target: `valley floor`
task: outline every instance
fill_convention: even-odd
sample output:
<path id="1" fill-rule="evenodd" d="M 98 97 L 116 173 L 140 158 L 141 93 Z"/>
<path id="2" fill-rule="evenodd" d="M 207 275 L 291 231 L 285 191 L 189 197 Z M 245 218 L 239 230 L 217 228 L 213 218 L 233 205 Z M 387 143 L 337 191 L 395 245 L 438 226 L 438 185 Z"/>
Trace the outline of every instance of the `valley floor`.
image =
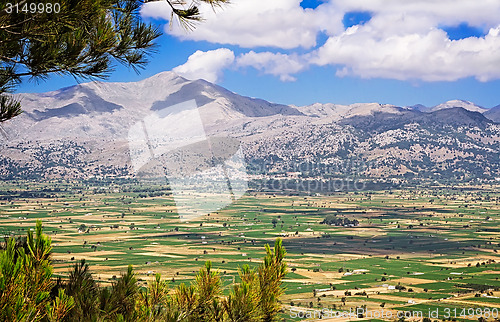
<path id="1" fill-rule="evenodd" d="M 171 280 L 171 286 L 190 281 L 205 261 L 210 260 L 220 272 L 225 286 L 238 282 L 237 271 L 243 264 L 257 265 L 264 254 L 263 244 L 272 244 L 277 237 L 283 238 L 289 270 L 284 283 L 286 290 L 282 300 L 284 308 L 283 319 L 299 321 L 302 316 L 327 309 L 336 312 L 363 309 L 374 314 L 382 312 L 423 312 L 423 318 L 431 312 L 439 312 L 439 319 L 452 318 L 459 320 L 476 320 L 500 314 L 500 254 L 500 190 L 498 186 L 452 187 L 383 191 L 346 192 L 323 196 L 292 196 L 250 193 L 225 209 L 187 222 L 179 221 L 173 200 L 166 187 L 114 182 L 56 182 L 43 184 L 26 182 L 2 182 L 0 186 L 0 234 L 26 235 L 24 230 L 34 228 L 36 219 L 42 219 L 45 233 L 52 237 L 54 248 L 53 256 L 56 273 L 64 276 L 75 261 L 85 258 L 102 283 L 109 283 L 132 263 L 143 285 L 157 273 Z M 322 223 L 328 217 L 359 221 L 357 225 L 336 226 Z M 330 321 L 361 320 L 356 317 L 335 318 Z"/>

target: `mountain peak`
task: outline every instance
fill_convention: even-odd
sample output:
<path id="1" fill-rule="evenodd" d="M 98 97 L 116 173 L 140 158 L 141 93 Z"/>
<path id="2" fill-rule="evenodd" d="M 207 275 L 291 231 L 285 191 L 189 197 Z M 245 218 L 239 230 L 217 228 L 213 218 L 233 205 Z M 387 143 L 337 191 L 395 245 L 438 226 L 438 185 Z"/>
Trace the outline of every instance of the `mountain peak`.
<path id="1" fill-rule="evenodd" d="M 184 81 L 189 81 L 183 77 L 172 71 L 165 71 L 158 73 L 147 78 L 142 81 L 152 80 L 156 80 L 160 79 L 165 80 L 173 80 L 180 79 Z"/>
<path id="2" fill-rule="evenodd" d="M 431 112 L 439 110 L 452 108 L 456 107 L 460 107 L 470 111 L 483 113 L 487 111 L 487 109 L 472 102 L 464 100 L 460 100 L 456 99 L 457 100 L 450 100 L 444 103 L 437 105 L 430 109 Z"/>

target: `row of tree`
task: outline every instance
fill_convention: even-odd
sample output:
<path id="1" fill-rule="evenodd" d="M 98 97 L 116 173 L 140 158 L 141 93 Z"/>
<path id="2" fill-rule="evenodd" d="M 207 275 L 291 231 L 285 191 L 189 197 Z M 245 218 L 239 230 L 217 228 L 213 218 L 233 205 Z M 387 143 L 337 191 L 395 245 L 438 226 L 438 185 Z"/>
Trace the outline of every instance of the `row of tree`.
<path id="1" fill-rule="evenodd" d="M 42 224 L 38 220 L 35 234 L 29 230 L 26 238 L 20 239 L 8 238 L 0 254 L 0 321 L 235 321 L 278 321 L 281 309 L 279 297 L 283 292 L 282 282 L 287 270 L 284 260 L 286 253 L 281 240 L 277 239 L 273 249 L 266 245 L 266 254 L 261 265 L 253 269 L 246 265 L 239 269 L 240 281 L 232 286 L 227 296 L 223 295 L 220 275 L 208 260 L 190 285 L 181 284 L 174 288 L 169 288 L 168 282 L 161 279 L 160 273 L 156 275 L 146 288 L 139 288 L 132 266 L 108 287 L 102 286 L 94 278 L 84 260 L 75 264 L 67 278 L 54 279 L 51 258 L 51 238 L 42 233 Z"/>
<path id="2" fill-rule="evenodd" d="M 337 226 L 357 226 L 359 225 L 359 221 L 357 219 L 353 219 L 351 220 L 345 217 L 338 217 L 335 215 L 327 215 L 325 218 L 320 224 L 334 225 Z"/>

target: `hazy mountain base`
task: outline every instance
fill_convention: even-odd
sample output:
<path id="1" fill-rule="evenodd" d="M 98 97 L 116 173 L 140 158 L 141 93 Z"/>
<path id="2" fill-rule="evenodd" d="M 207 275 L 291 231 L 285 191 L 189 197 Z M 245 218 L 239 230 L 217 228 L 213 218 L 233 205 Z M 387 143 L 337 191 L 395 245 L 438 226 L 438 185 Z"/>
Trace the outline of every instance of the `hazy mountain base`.
<path id="1" fill-rule="evenodd" d="M 392 120 L 386 121 L 393 124 L 392 128 L 383 128 L 383 116 L 377 116 L 346 120 L 346 125 L 301 126 L 281 136 L 269 136 L 260 138 L 244 139 L 243 150 L 249 166 L 248 171 L 256 176 L 263 175 L 271 180 L 289 175 L 298 179 L 329 179 L 372 180 L 394 178 L 404 182 L 412 179 L 427 180 L 438 180 L 444 182 L 479 180 L 484 181 L 494 181 L 500 179 L 499 145 L 500 141 L 500 128 L 498 124 L 486 123 L 479 126 L 454 126 L 447 124 L 426 124 L 408 123 L 395 126 Z M 129 159 L 127 142 L 108 140 L 85 142 L 63 140 L 54 142 L 30 141 L 4 144 L 0 158 L 0 174 L 3 179 L 27 179 L 74 178 L 85 179 L 95 177 L 130 177 L 134 176 Z"/>
<path id="2" fill-rule="evenodd" d="M 381 182 L 392 179 L 405 183 L 415 181 L 464 182 L 475 180 L 485 182 L 498 180 L 500 176 L 499 147 L 500 127 L 496 124 L 488 124 L 485 128 L 461 126 L 457 128 L 447 125 L 442 127 L 434 126 L 420 127 L 415 124 L 404 124 L 400 128 L 383 130 L 375 129 L 370 131 L 358 119 L 354 125 L 337 126 L 328 125 L 305 129 L 280 137 L 271 136 L 242 145 L 251 179 L 279 180 L 284 177 L 297 182 L 315 180 L 325 185 L 324 181 Z M 127 142 L 113 141 L 78 142 L 67 140 L 54 142 L 30 142 L 4 146 L 0 160 L 0 176 L 4 179 L 83 179 L 109 177 L 133 178 L 134 174 L 129 159 Z"/>

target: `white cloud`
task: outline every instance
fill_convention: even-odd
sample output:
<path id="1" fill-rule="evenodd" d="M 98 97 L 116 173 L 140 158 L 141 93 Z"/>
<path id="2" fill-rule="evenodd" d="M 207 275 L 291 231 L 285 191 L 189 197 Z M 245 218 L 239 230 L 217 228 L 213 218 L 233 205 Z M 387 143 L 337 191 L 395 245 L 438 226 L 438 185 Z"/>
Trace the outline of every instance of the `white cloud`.
<path id="1" fill-rule="evenodd" d="M 169 5 L 166 1 L 151 1 L 153 2 L 148 2 L 144 4 L 141 8 L 141 15 L 144 17 L 149 17 L 158 19 L 162 19 L 169 20 L 171 16 L 172 11 L 170 6 Z"/>
<path id="2" fill-rule="evenodd" d="M 289 55 L 278 53 L 265 52 L 257 53 L 253 51 L 239 56 L 236 63 L 238 67 L 246 67 L 250 66 L 266 74 L 270 74 L 275 76 L 279 76 L 281 81 L 293 81 L 296 79 L 291 74 L 297 73 L 306 68 L 306 63 L 302 58 L 295 54 Z"/>
<path id="3" fill-rule="evenodd" d="M 497 25 L 500 12 L 500 2 L 497 0 L 483 0 L 479 1 L 463 0 L 414 0 L 410 1 L 400 0 L 351 0 L 347 1 L 341 0 L 330 1 L 336 9 L 345 12 L 358 10 L 371 12 L 376 16 L 399 16 L 404 20 L 417 18 L 420 20 L 419 27 L 424 28 L 441 24 L 457 24 L 463 22 L 467 22 L 473 25 L 482 26 L 493 27 Z M 405 28 L 407 24 L 392 26 L 393 30 L 401 27 Z M 385 27 L 391 27 L 388 23 Z"/>
<path id="4" fill-rule="evenodd" d="M 500 0 L 411 0 L 333 0 L 327 1 L 314 10 L 300 8 L 300 0 L 238 0 L 215 13 L 209 5 L 202 3 L 201 10 L 205 20 L 192 33 L 176 27 L 166 32 L 182 39 L 201 40 L 255 49 L 237 58 L 237 66 L 243 67 L 252 66 L 263 73 L 278 76 L 283 81 L 294 80 L 294 74 L 299 73 L 310 65 L 331 65 L 338 68 L 337 76 L 356 76 L 364 78 L 386 78 L 403 80 L 452 81 L 467 77 L 474 77 L 482 81 L 500 79 L 500 20 Z M 480 39 L 473 37 L 454 41 L 442 30 L 442 26 L 454 26 L 465 23 L 490 32 Z M 344 30 L 342 20 L 345 13 L 353 11 L 366 11 L 372 13 L 372 19 L 364 24 Z M 170 10 L 165 2 L 146 3 L 142 12 L 144 16 L 170 18 Z M 283 48 L 282 53 L 256 52 L 255 47 L 268 47 Z M 322 31 L 329 37 L 324 44 L 316 44 L 316 40 Z M 309 53 L 305 53 L 297 47 L 312 49 Z M 227 63 L 215 70 L 227 67 Z"/>
<path id="5" fill-rule="evenodd" d="M 436 28 L 431 29 L 424 33 L 397 34 L 380 38 L 378 30 L 371 25 L 352 27 L 342 35 L 330 37 L 324 45 L 311 55 L 310 62 L 319 65 L 334 65 L 343 66 L 337 71 L 337 76 L 355 75 L 364 78 L 386 78 L 402 80 L 420 79 L 426 81 L 452 81 L 467 77 L 474 77 L 482 81 L 500 78 L 500 45 L 499 28 L 491 29 L 488 35 L 483 38 L 472 37 L 454 41 L 450 40 L 445 32 Z"/>
<path id="6" fill-rule="evenodd" d="M 234 62 L 235 58 L 233 51 L 226 48 L 221 48 L 214 50 L 205 52 L 201 51 L 197 51 L 188 58 L 187 62 L 182 65 L 175 67 L 173 71 L 182 76 L 189 79 L 204 79 L 207 81 L 215 83 L 219 80 L 222 75 L 223 70 L 228 67 Z"/>
<path id="7" fill-rule="evenodd" d="M 331 65 L 338 66 L 337 76 L 355 75 L 365 78 L 386 78 L 403 80 L 416 79 L 427 81 L 452 81 L 467 77 L 474 77 L 483 81 L 500 78 L 500 58 L 498 54 L 500 47 L 500 38 L 498 34 L 500 10 L 500 1 L 496 0 L 475 1 L 463 0 L 420 0 L 410 1 L 388 0 L 359 0 L 341 1 L 331 2 L 337 9 L 346 12 L 357 10 L 371 12 L 373 17 L 367 24 L 352 27 L 341 33 L 332 33 L 325 44 L 308 56 L 310 63 L 321 65 Z M 472 37 L 455 41 L 450 40 L 447 34 L 439 27 L 446 25 L 451 26 L 464 23 L 482 28 L 491 28 L 489 34 L 482 38 Z"/>
<path id="8" fill-rule="evenodd" d="M 328 18 L 321 10 L 303 9 L 300 5 L 301 0 L 239 0 L 230 3 L 222 8 L 214 10 L 211 6 L 203 2 L 200 3 L 200 11 L 204 19 L 193 31 L 188 32 L 174 23 L 171 29 L 167 27 L 165 31 L 170 34 L 183 39 L 208 41 L 214 43 L 237 45 L 245 48 L 262 47 L 275 47 L 289 49 L 299 47 L 310 48 L 316 45 L 316 36 L 326 23 Z M 142 16 L 170 19 L 171 10 L 165 4 L 149 3 L 142 8 Z M 337 27 L 342 28 L 340 15 Z"/>

